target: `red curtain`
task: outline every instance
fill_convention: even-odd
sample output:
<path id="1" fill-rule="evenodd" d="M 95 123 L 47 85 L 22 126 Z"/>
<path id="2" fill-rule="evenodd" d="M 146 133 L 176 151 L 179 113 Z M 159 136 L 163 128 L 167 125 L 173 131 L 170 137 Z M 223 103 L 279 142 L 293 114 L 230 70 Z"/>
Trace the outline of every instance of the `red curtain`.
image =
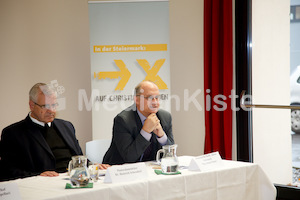
<path id="1" fill-rule="evenodd" d="M 205 100 L 205 147 L 204 152 L 207 153 L 218 151 L 223 159 L 232 159 L 232 119 L 231 98 L 228 96 L 231 95 L 233 74 L 233 59 L 232 26 L 232 0 L 204 0 L 204 78 Z"/>

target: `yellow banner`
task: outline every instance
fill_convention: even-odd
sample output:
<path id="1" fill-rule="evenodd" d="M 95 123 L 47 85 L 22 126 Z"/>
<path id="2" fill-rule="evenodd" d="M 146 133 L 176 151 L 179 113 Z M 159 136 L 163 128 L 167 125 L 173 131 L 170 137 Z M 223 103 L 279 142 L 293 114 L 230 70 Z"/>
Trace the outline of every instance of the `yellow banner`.
<path id="1" fill-rule="evenodd" d="M 167 44 L 139 44 L 135 45 L 95 45 L 94 48 L 94 53 L 98 53 L 113 52 L 135 52 L 154 51 L 167 51 Z"/>

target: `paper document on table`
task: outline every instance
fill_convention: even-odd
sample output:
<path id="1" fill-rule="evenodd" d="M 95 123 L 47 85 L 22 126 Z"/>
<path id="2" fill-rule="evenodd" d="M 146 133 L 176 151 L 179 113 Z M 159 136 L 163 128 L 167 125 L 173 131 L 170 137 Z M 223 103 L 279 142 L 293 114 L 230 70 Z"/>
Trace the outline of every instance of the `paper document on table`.
<path id="1" fill-rule="evenodd" d="M 7 184 L 0 184 L 0 199 L 7 200 L 12 200 L 10 199 L 17 200 L 21 200 L 21 198 L 19 190 L 17 183 L 9 183 Z"/>
<path id="2" fill-rule="evenodd" d="M 118 165 L 109 167 L 106 171 L 104 182 L 105 183 L 109 183 L 124 182 L 131 181 L 139 179 L 146 179 L 147 177 L 147 172 L 145 163 L 136 163 L 134 164 L 130 164 Z"/>
<path id="3" fill-rule="evenodd" d="M 188 168 L 191 161 L 194 157 L 195 156 L 179 156 L 178 159 L 179 163 L 179 167 L 180 169 L 184 169 Z"/>
<path id="4" fill-rule="evenodd" d="M 189 166 L 189 170 L 194 171 L 201 171 L 212 170 L 218 168 L 223 165 L 222 160 L 219 154 L 219 152 L 215 152 L 211 153 L 196 157 L 192 159 Z"/>

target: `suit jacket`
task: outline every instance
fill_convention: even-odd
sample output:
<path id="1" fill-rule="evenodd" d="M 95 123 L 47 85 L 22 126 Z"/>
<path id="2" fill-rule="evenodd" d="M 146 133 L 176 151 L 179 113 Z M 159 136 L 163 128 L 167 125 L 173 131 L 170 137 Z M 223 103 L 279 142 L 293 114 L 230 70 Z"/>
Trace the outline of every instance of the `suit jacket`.
<path id="1" fill-rule="evenodd" d="M 140 161 L 141 156 L 147 148 L 152 142 L 146 140 L 140 133 L 143 125 L 138 114 L 136 110 L 136 106 L 135 104 L 130 107 L 124 110 L 120 113 L 114 118 L 112 142 L 110 146 L 103 159 L 103 163 L 112 165 L 117 164 L 132 163 Z M 166 144 L 174 144 L 174 141 L 172 131 L 172 120 L 171 116 L 169 112 L 160 109 L 157 113 L 157 117 L 159 118 L 161 125 L 166 134 L 168 139 Z M 156 159 L 156 153 L 161 147 L 160 143 L 155 139 L 153 141 L 153 146 L 151 154 L 152 161 Z M 151 136 L 155 137 L 155 135 Z"/>
<path id="2" fill-rule="evenodd" d="M 1 154 L 2 176 L 1 180 L 20 178 L 37 175 L 47 170 L 55 171 L 55 158 L 49 146 L 43 136 L 41 129 L 27 116 L 24 120 L 13 124 L 3 129 L 1 137 Z M 53 123 L 60 133 L 70 150 L 72 155 L 82 155 L 82 151 L 76 138 L 75 134 L 75 130 L 72 123 L 59 119 L 54 119 Z"/>

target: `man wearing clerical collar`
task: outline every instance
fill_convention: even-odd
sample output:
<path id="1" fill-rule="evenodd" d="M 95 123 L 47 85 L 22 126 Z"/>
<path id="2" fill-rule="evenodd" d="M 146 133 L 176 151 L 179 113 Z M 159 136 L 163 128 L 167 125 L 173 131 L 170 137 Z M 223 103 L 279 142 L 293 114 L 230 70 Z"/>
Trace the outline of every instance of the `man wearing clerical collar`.
<path id="1" fill-rule="evenodd" d="M 56 92 L 44 83 L 36 83 L 31 89 L 29 93 L 29 106 L 31 111 L 24 120 L 13 124 L 3 129 L 1 137 L 1 160 L 2 174 L 0 179 L 7 180 L 37 175 L 46 176 L 58 176 L 59 174 L 67 171 L 68 163 L 74 155 L 82 155 L 82 151 L 75 134 L 75 128 L 71 122 L 55 118 L 56 114 L 56 110 L 58 106 Z M 108 167 L 107 165 L 100 165 L 101 169 Z"/>
<path id="2" fill-rule="evenodd" d="M 56 109 L 58 105 L 56 96 L 56 92 L 54 91 L 46 85 L 40 84 L 39 83 L 37 88 L 36 86 L 31 89 L 30 93 L 29 94 L 29 103 L 30 109 L 31 111 L 30 116 L 34 121 L 34 122 L 42 124 L 47 123 L 51 123 L 55 119 L 56 113 Z"/>

